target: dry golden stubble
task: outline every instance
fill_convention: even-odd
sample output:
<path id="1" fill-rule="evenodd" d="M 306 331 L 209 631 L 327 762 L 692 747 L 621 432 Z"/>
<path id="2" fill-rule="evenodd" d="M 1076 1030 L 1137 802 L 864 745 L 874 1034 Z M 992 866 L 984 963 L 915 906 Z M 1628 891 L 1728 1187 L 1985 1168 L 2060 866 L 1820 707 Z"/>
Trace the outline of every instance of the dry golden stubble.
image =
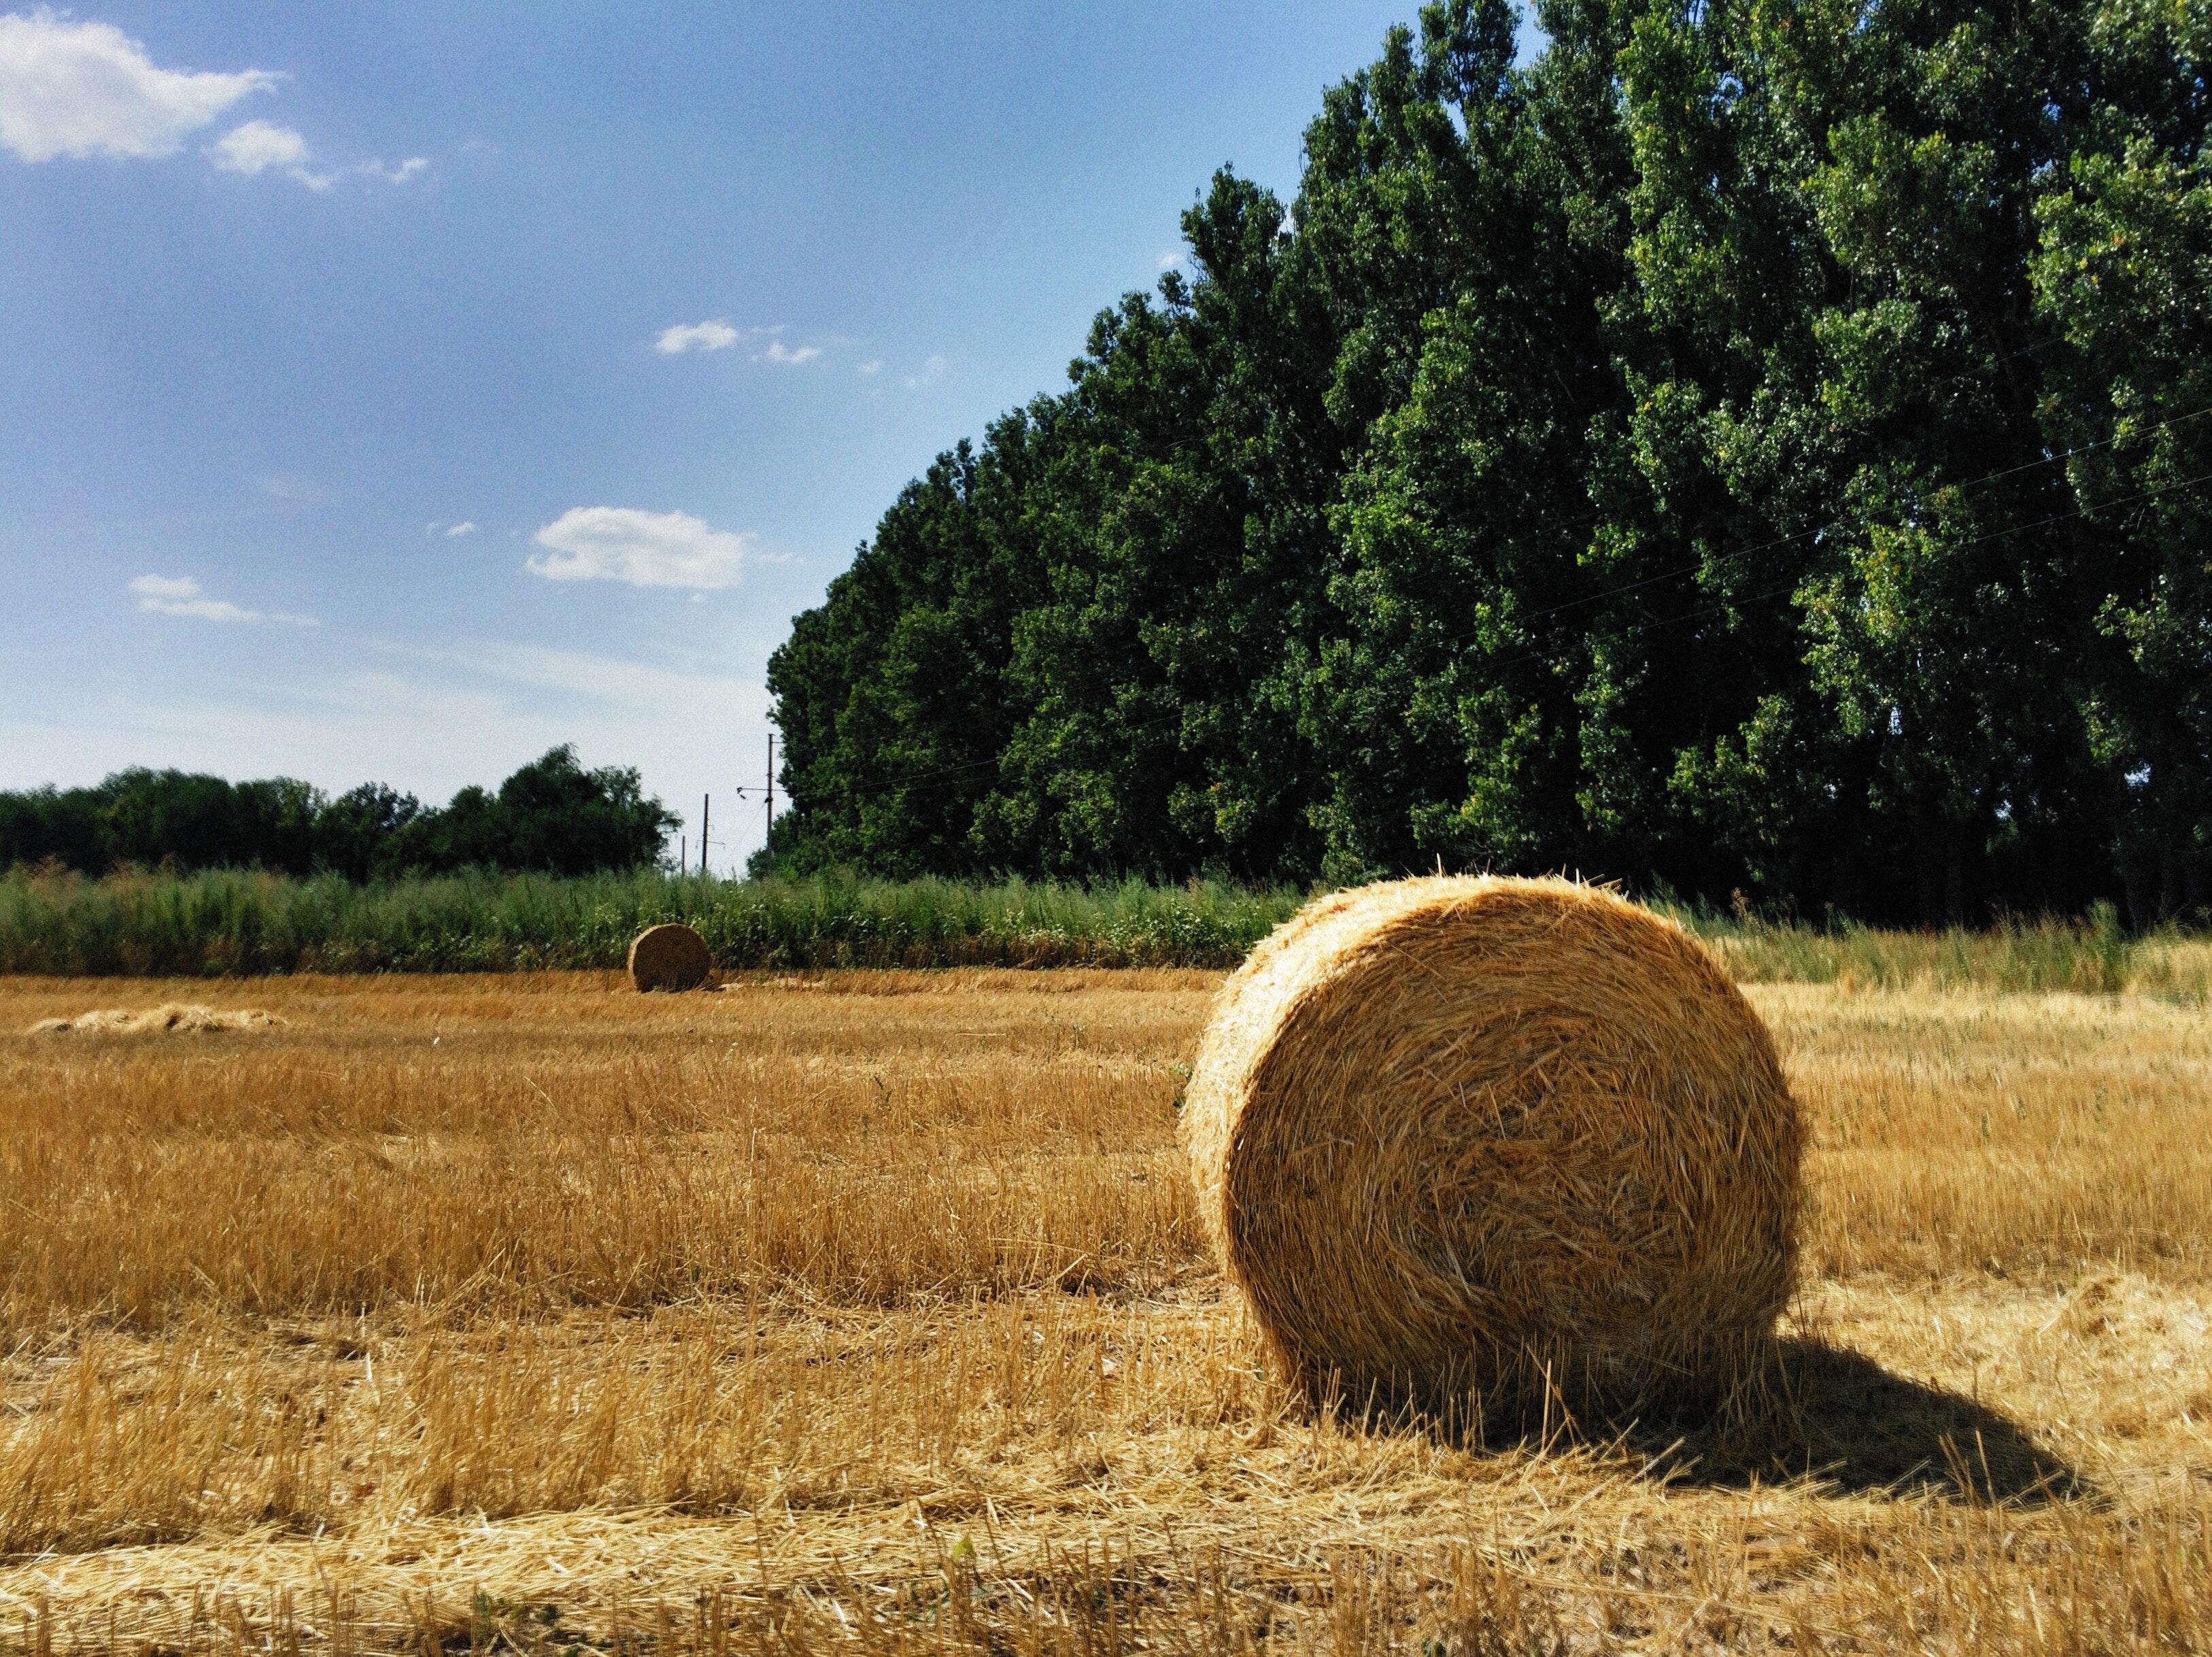
<path id="1" fill-rule="evenodd" d="M 2212 1579 L 2200 1575 L 2212 1493 L 2188 1477 L 2191 1399 L 2210 1379 L 2200 1296 L 2101 1278 L 2069 1296 L 1822 1291 L 1819 1335 L 1850 1364 L 1796 1363 L 1816 1462 L 1717 1466 L 1647 1437 L 1484 1453 L 1393 1422 L 1292 1416 L 1231 1309 L 1200 1296 L 1132 1306 L 1056 1294 L 869 1312 L 738 1302 L 455 1331 L 311 1324 L 259 1332 L 209 1324 L 156 1344 L 110 1337 L 20 1365 L 0 1412 L 0 1502 L 15 1545 L 59 1551 L 0 1563 L 0 1619 L 47 1599 L 93 1634 L 108 1608 L 125 1634 L 149 1638 L 226 1593 L 266 1617 L 285 1589 L 337 1582 L 371 1615 L 404 1618 L 407 1599 L 556 1600 L 580 1625 L 603 1627 L 623 1601 L 730 1587 L 757 1599 L 844 1595 L 854 1612 L 939 1553 L 1041 1591 L 1110 1537 L 1170 1630 L 1197 1633 L 1194 1571 L 1212 1553 L 1258 1605 L 1266 1581 L 1309 1583 L 1297 1603 L 1315 1613 L 1388 1561 L 1430 1581 L 1469 1546 L 1592 1649 L 1669 1642 L 1703 1616 L 1694 1648 L 1784 1646 L 1794 1620 L 1883 1649 L 2035 1649 L 2031 1618 L 1990 1615 L 2039 1593 L 2050 1635 L 2117 1630 L 2132 1604 L 2180 1650 L 2205 1630 Z M 2069 1500 L 2063 1466 L 2025 1442 L 2016 1418 L 2059 1426 L 2100 1486 Z"/>
<path id="2" fill-rule="evenodd" d="M 1171 1136 L 1170 1101 L 1204 997 L 1183 980 L 1073 992 L 1045 974 L 1007 973 L 981 984 L 943 974 L 902 995 L 749 985 L 712 997 L 635 997 L 596 975 L 545 984 L 387 979 L 374 994 L 331 980 L 271 983 L 288 1027 L 252 1044 L 188 1046 L 0 1040 L 0 1329 L 18 1332 L 82 1316 L 155 1328 L 206 1306 L 272 1315 L 430 1304 L 461 1317 L 789 1288 L 847 1303 L 878 1303 L 990 1284 L 1144 1292 L 1197 1268 L 1203 1253 Z M 70 989 L 6 986 L 19 1023 Z"/>
<path id="3" fill-rule="evenodd" d="M 0 1564 L 0 1650 L 418 1650 L 656 1641 L 656 1649 L 1225 1650 L 1249 1642 L 1337 1651 L 1649 1650 L 2186 1651 L 2212 1630 L 2212 1026 L 2201 1013 L 2138 998 L 1915 993 L 1753 985 L 1814 1134 L 1807 1293 L 1783 1332 L 1800 1429 L 1686 1444 L 1657 1472 L 1650 1439 L 1476 1454 L 1387 1423 L 1283 1419 L 1255 1342 L 1214 1295 L 1168 1108 L 1215 975 L 959 972 L 749 979 L 722 996 L 635 996 L 617 974 L 257 981 L 285 1028 L 235 1041 L 54 1041 L 17 1034 L 44 1015 L 206 997 L 204 985 L 0 980 L 0 1252 L 10 1274 L 0 1500 L 29 1544 L 84 1549 Z M 726 1187 L 764 1226 L 703 1236 L 701 1206 Z M 777 1260 L 706 1295 L 694 1265 Z M 2051 1455 L 2082 1474 L 2082 1496 L 2034 1482 Z M 759 1177 L 731 1181 L 759 1134 Z M 125 1285 L 143 1309 L 112 1329 Z"/>
<path id="4" fill-rule="evenodd" d="M 1631 1411 L 1656 1402 L 1727 1400 L 1768 1361 L 1772 1326 L 1795 1284 L 1803 1131 L 1765 1028 L 1705 952 L 1677 926 L 1602 889 L 1560 880 L 1437 877 L 1380 884 L 1318 900 L 1260 945 L 1224 987 L 1194 1065 L 1182 1120 L 1204 1217 L 1224 1265 L 1288 1374 L 1312 1396 L 1334 1389 L 1509 1422 L 1563 1407 L 1575 1416 Z"/>
<path id="5" fill-rule="evenodd" d="M 198 1308 L 282 1313 L 428 1302 L 510 1309 L 690 1293 L 703 1266 L 757 1284 L 763 1259 L 808 1293 L 873 1301 L 963 1281 L 1032 1282 L 1031 1271 L 1133 1290 L 1198 1266 L 1206 1253 L 1170 1110 L 1218 974 L 965 972 L 750 980 L 718 996 L 635 996 L 618 974 L 264 980 L 255 997 L 286 1024 L 247 1038 L 160 1041 L 29 1037 L 27 1024 L 87 1005 L 82 980 L 0 980 L 0 1326 L 19 1333 L 94 1315 L 155 1327 Z M 1939 1281 L 1967 1272 L 2063 1283 L 2090 1264 L 2193 1284 L 2212 1267 L 2212 1020 L 2147 998 L 1864 992 L 1784 984 L 1747 991 L 1776 1032 L 1813 1134 L 1805 1263 L 1814 1274 Z M 188 998 L 195 986 L 160 981 L 104 986 L 102 994 L 141 1005 Z M 685 1206 L 700 1192 L 715 1212 L 757 1213 L 761 1231 L 705 1228 Z"/>

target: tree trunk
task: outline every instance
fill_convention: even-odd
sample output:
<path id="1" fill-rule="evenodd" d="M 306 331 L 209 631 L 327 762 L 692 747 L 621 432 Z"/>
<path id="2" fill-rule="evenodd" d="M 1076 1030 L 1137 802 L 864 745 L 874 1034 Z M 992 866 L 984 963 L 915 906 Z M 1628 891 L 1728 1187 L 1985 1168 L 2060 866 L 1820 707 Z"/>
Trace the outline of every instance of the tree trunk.
<path id="1" fill-rule="evenodd" d="M 1967 838 L 1973 828 L 1971 822 L 1947 822 L 1945 839 L 1944 918 L 1946 926 L 1962 928 L 1970 923 L 1967 857 Z"/>
<path id="2" fill-rule="evenodd" d="M 1943 907 L 1945 862 L 1942 847 L 1944 825 L 1940 816 L 1916 795 L 1913 806 L 1913 852 L 1917 891 L 1917 909 L 1922 926 L 1931 927 L 1940 925 Z"/>

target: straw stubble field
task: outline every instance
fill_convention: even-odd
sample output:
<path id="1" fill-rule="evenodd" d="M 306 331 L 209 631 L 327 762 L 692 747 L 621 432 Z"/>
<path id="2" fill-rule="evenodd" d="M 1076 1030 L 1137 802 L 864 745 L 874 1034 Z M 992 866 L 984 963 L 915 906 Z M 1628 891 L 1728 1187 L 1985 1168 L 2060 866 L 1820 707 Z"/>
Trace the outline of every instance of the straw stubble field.
<path id="1" fill-rule="evenodd" d="M 2212 1029 L 2203 1012 L 2141 999 L 1750 986 L 1808 1113 L 1814 1210 L 1773 1410 L 1721 1435 L 1664 1423 L 1546 1445 L 1455 1443 L 1405 1423 L 1302 1414 L 1220 1291 L 1174 1140 L 1176 1101 L 1216 978 L 1212 974 L 860 974 L 640 998 L 607 975 L 198 983 L 0 980 L 0 1648 L 636 1648 L 1505 1652 L 1634 1648 L 2169 1650 L 2212 1643 Z M 243 1032 L 28 1032 L 41 1019 L 210 997 L 282 1020 Z"/>

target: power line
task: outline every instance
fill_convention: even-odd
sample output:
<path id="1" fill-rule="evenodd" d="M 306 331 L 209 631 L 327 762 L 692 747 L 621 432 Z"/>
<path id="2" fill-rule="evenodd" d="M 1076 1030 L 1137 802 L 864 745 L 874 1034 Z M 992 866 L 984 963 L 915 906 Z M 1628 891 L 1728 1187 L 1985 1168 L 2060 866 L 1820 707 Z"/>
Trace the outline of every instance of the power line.
<path id="1" fill-rule="evenodd" d="M 762 796 L 765 808 L 766 826 L 764 831 L 763 851 L 772 851 L 775 812 L 775 734 L 771 731 L 767 737 L 767 756 L 764 788 L 757 792 L 742 784 L 733 787 L 733 795 L 741 802 L 750 793 L 758 792 Z"/>

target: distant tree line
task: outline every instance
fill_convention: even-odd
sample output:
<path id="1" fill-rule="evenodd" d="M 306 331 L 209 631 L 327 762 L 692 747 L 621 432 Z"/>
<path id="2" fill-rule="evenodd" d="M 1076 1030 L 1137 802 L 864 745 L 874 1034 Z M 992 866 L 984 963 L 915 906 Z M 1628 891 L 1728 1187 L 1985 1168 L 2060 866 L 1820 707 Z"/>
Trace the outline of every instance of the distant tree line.
<path id="1" fill-rule="evenodd" d="M 908 488 L 771 663 L 791 801 L 769 859 L 784 869 L 1343 880 L 1434 866 L 1580 871 L 1786 910 L 1932 922 L 2118 901 L 2136 924 L 2205 910 L 2212 825 L 2212 0 L 1545 1 L 1543 53 L 1515 66 L 1516 9 L 1498 0 L 1448 0 L 1322 100 L 1293 203 L 1224 171 L 1183 218 L 1191 266 L 1099 315 L 1071 381 L 949 452 Z"/>
<path id="2" fill-rule="evenodd" d="M 193 870 L 249 866 L 301 876 L 328 871 L 360 882 L 382 876 L 476 868 L 575 874 L 635 867 L 657 861 L 676 817 L 643 792 L 637 770 L 620 767 L 586 770 L 565 744 L 515 771 L 494 792 L 471 785 L 439 809 L 380 783 L 367 783 L 334 798 L 300 780 L 281 778 L 234 783 L 210 774 L 133 768 L 89 787 L 0 792 L 0 867 L 56 862 L 93 874 L 126 865 Z"/>

